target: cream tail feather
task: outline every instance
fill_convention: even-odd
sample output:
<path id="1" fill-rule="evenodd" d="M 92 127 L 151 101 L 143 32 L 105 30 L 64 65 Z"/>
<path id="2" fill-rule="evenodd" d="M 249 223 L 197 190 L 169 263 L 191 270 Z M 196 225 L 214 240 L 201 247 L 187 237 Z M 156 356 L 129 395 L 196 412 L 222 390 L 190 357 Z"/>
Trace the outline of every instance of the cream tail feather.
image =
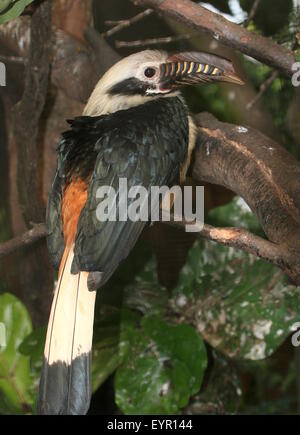
<path id="1" fill-rule="evenodd" d="M 40 384 L 38 406 L 38 414 L 85 414 L 89 407 L 91 393 L 90 380 L 90 370 L 95 300 L 96 292 L 88 290 L 87 282 L 88 272 L 82 272 L 76 275 L 70 273 L 74 255 L 73 246 L 68 250 L 66 249 L 62 262 L 62 268 L 55 292 L 49 320 L 44 355 L 44 362 Z"/>

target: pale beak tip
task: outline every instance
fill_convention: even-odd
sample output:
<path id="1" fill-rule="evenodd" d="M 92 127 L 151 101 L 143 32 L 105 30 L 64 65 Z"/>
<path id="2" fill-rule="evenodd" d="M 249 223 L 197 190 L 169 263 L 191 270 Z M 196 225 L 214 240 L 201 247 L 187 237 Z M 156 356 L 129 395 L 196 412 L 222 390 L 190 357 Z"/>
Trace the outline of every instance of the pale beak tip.
<path id="1" fill-rule="evenodd" d="M 245 85 L 245 83 L 239 76 L 234 74 L 235 75 L 226 75 L 225 77 L 225 81 L 227 81 L 234 84 L 241 85 Z"/>

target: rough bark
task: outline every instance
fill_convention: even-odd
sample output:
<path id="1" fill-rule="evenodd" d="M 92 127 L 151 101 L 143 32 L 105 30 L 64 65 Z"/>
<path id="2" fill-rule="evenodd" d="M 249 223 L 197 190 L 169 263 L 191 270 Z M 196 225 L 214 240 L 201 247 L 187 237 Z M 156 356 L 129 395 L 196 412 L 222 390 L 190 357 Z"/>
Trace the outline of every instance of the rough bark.
<path id="1" fill-rule="evenodd" d="M 193 169 L 193 179 L 202 180 L 227 187 L 243 197 L 252 210 L 257 216 L 265 233 L 272 242 L 287 245 L 294 249 L 300 249 L 300 163 L 281 146 L 258 131 L 252 128 L 243 126 L 235 126 L 219 121 L 211 115 L 203 113 L 197 117 L 197 121 L 199 129 L 199 137 L 196 155 L 196 159 Z"/>

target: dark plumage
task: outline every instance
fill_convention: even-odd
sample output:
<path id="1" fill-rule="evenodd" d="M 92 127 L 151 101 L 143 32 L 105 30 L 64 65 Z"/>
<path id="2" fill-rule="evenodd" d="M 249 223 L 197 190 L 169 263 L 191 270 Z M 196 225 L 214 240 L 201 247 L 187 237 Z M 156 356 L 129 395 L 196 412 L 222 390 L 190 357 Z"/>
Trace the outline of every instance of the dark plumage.
<path id="1" fill-rule="evenodd" d="M 119 178 L 127 178 L 129 187 L 140 184 L 149 190 L 152 185 L 162 186 L 171 184 L 178 176 L 181 163 L 185 161 L 188 147 L 188 115 L 186 107 L 179 97 L 158 99 L 130 109 L 99 117 L 80 117 L 70 122 L 72 128 L 64 133 L 58 149 L 58 168 L 49 201 L 47 222 L 49 250 L 53 264 L 57 267 L 60 263 L 64 247 L 60 209 L 64 188 L 72 179 L 77 177 L 90 182 L 87 201 L 79 220 L 75 245 L 75 255 L 71 272 L 76 273 L 80 270 L 103 272 L 101 285 L 107 281 L 122 259 L 126 258 L 135 243 L 145 225 L 145 222 L 100 222 L 96 216 L 96 209 L 99 202 L 96 196 L 97 189 L 104 185 L 110 185 L 118 191 Z"/>
<path id="2" fill-rule="evenodd" d="M 140 94 L 138 95 L 146 95 L 147 91 L 151 85 L 144 83 L 137 79 L 133 77 L 124 80 L 112 86 L 109 90 L 109 94 L 113 96 L 114 95 L 122 95 L 127 96 Z M 155 89 L 154 85 L 151 89 Z"/>
<path id="3" fill-rule="evenodd" d="M 184 84 L 223 81 L 241 83 L 230 61 L 209 54 L 190 52 L 169 56 L 166 52 L 146 50 L 123 59 L 108 70 L 95 87 L 82 116 L 70 121 L 70 129 L 63 134 L 58 149 L 57 171 L 49 197 L 47 216 L 48 245 L 50 257 L 54 267 L 59 268 L 58 281 L 55 291 L 48 325 L 37 409 L 39 414 L 83 414 L 87 412 L 91 395 L 90 377 L 94 312 L 96 289 L 106 283 L 121 262 L 130 252 L 146 224 L 151 210 L 148 203 L 147 213 L 142 220 L 120 219 L 118 214 L 120 194 L 119 181 L 127 182 L 127 192 L 133 187 L 143 187 L 149 194 L 152 186 L 163 187 L 184 179 L 196 141 L 195 128 L 182 98 L 177 91 Z M 108 209 L 116 203 L 117 216 L 115 221 L 98 219 L 97 210 L 102 201 L 97 196 L 100 187 L 112 189 L 114 197 L 109 196 Z M 125 205 L 125 212 L 137 206 L 134 195 Z"/>

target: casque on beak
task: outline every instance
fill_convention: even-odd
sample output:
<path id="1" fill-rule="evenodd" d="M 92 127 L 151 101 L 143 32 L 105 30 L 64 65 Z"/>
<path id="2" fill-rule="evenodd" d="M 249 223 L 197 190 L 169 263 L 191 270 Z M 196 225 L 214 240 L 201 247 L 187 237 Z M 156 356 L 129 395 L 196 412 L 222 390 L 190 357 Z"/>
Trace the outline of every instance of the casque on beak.
<path id="1" fill-rule="evenodd" d="M 213 54 L 198 52 L 182 52 L 170 56 L 165 63 L 160 66 L 160 82 L 162 90 L 172 90 L 184 85 L 201 83 L 226 82 L 242 85 L 244 83 L 237 74 L 231 61 Z"/>

